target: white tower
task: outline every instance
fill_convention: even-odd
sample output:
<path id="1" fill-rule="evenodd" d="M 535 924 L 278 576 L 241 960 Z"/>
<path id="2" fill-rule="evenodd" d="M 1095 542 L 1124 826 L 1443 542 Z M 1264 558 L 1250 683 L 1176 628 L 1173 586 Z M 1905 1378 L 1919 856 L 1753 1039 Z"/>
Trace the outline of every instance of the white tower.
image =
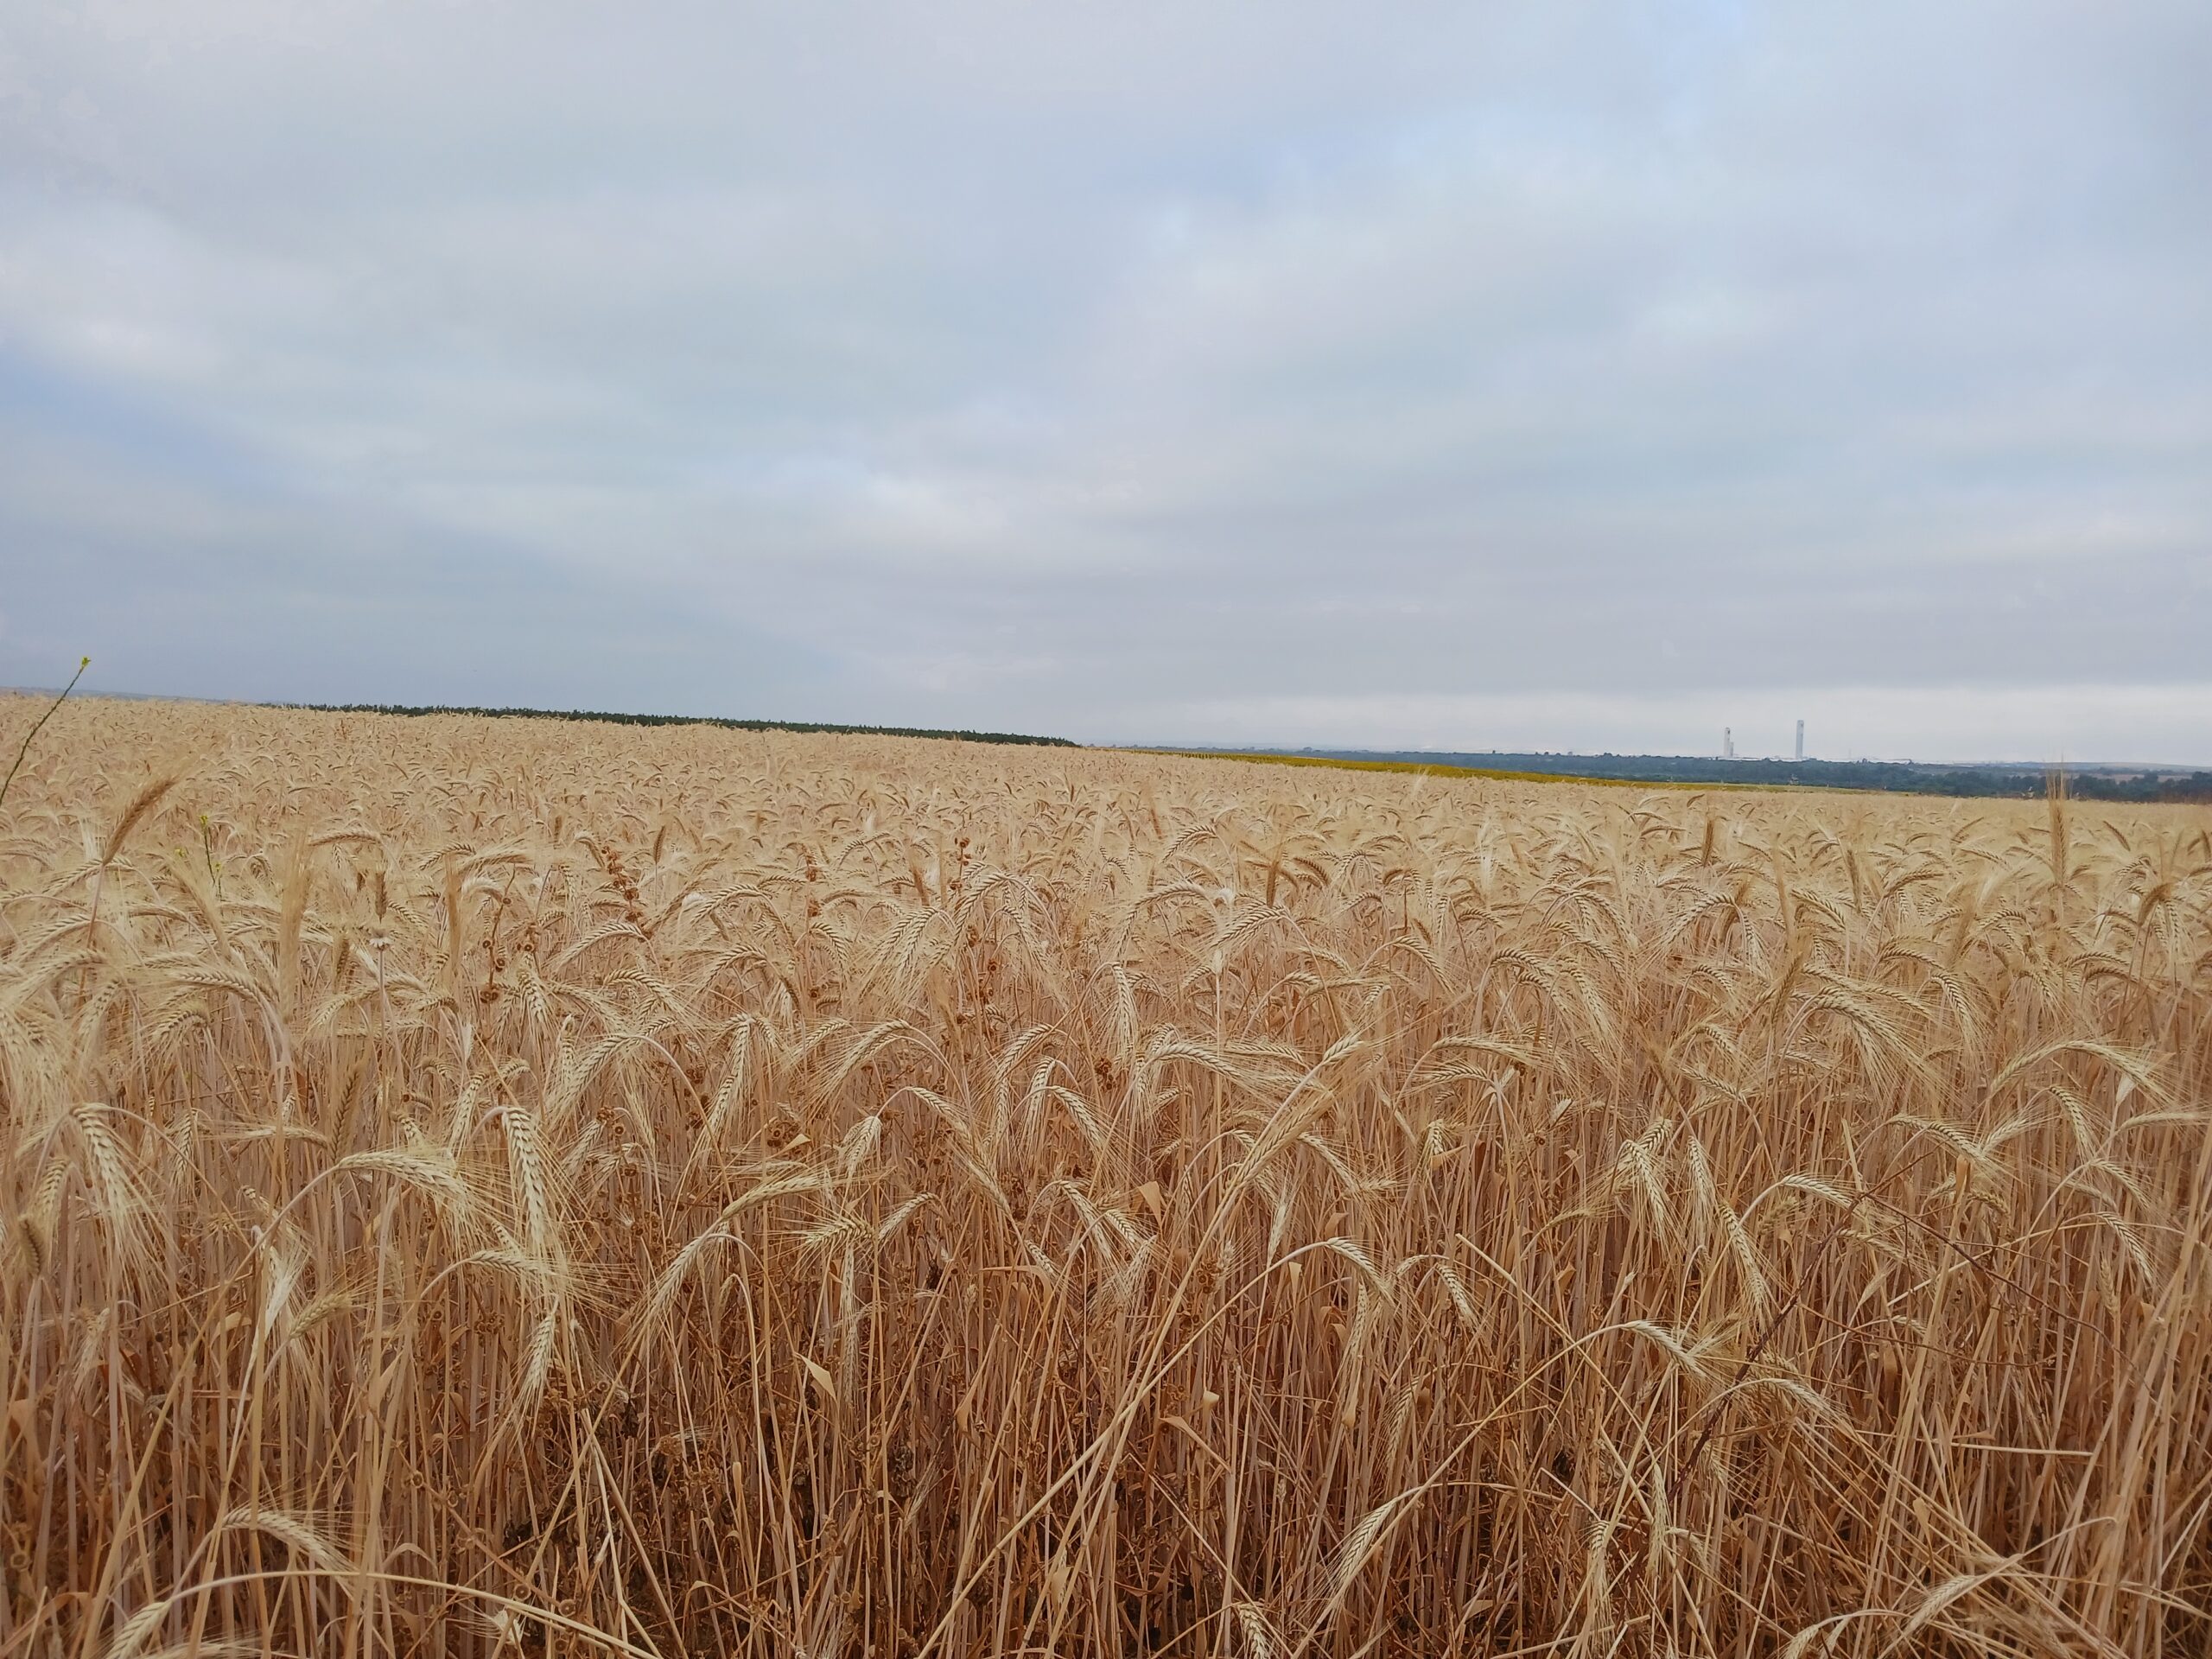
<path id="1" fill-rule="evenodd" d="M 1723 758 L 1732 760 L 1736 756 L 1732 738 L 1732 728 L 1724 728 L 1724 750 Z"/>
<path id="2" fill-rule="evenodd" d="M 1801 762 L 1805 759 L 1804 741 L 1804 721 L 1801 718 L 1796 721 L 1796 760 Z"/>

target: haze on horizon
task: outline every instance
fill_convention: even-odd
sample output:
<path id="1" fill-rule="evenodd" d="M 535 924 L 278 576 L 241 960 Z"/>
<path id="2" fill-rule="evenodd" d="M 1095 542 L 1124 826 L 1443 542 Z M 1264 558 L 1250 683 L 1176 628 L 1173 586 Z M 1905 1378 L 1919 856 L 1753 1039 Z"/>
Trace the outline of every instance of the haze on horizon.
<path id="1" fill-rule="evenodd" d="M 0 684 L 57 683 L 89 652 L 88 690 L 277 700 L 512 704 L 1007 729 L 1155 743 L 1629 752 L 1786 753 L 1798 717 L 1815 755 L 2212 761 L 2212 22 L 2202 1 L 1859 5 L 1065 4 L 953 0 L 938 8 L 213 3 L 77 7 L 0 0 Z"/>

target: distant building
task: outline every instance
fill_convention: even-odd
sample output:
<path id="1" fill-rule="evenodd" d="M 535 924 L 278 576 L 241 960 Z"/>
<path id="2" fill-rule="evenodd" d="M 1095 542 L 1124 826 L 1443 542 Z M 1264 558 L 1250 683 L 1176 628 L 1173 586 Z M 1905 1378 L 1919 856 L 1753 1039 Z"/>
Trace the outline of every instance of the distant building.
<path id="1" fill-rule="evenodd" d="M 1804 736 L 1804 721 L 1801 718 L 1796 721 L 1796 734 L 1795 760 L 1802 763 L 1805 758 Z"/>
<path id="2" fill-rule="evenodd" d="M 1735 747 L 1733 742 L 1732 728 L 1724 728 L 1724 743 L 1723 758 L 1732 760 L 1735 758 Z"/>

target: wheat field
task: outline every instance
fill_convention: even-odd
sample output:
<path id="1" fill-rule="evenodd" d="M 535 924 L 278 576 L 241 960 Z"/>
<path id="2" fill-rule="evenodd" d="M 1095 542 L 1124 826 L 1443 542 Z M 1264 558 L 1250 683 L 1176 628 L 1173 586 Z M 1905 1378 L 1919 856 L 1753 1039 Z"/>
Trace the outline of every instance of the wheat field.
<path id="1" fill-rule="evenodd" d="M 0 1087 L 5 1090 L 0 1656 L 214 1654 L 1300 1655 L 2201 1655 L 2212 1637 L 2212 812 L 1438 780 L 1097 751 L 85 701 L 54 715 L 0 810 Z M 3 699 L 0 733 L 22 732 L 37 709 Z"/>

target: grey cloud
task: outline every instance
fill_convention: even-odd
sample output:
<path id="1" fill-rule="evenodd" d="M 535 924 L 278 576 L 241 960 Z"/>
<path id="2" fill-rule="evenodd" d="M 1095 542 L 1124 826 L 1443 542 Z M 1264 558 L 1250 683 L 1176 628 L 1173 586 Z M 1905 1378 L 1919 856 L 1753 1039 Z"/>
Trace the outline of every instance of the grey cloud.
<path id="1" fill-rule="evenodd" d="M 2158 737 L 2212 755 L 2183 716 L 2212 617 L 2212 232 L 2201 181 L 2212 173 L 2212 20 L 2196 4 L 1531 7 L 1267 5 L 784 9 L 212 5 L 94 14 L 0 0 L 0 680 L 36 681 L 87 649 L 113 686 L 197 693 L 526 701 L 1045 728 L 1090 737 L 1230 735 L 1484 746 L 1509 709 L 1516 741 L 1597 747 L 1641 698 L 1663 744 L 1708 746 L 1711 709 L 1753 696 L 1896 711 L 1922 688 L 1976 687 L 1962 748 L 2053 745 L 2069 685 L 2105 753 Z"/>

